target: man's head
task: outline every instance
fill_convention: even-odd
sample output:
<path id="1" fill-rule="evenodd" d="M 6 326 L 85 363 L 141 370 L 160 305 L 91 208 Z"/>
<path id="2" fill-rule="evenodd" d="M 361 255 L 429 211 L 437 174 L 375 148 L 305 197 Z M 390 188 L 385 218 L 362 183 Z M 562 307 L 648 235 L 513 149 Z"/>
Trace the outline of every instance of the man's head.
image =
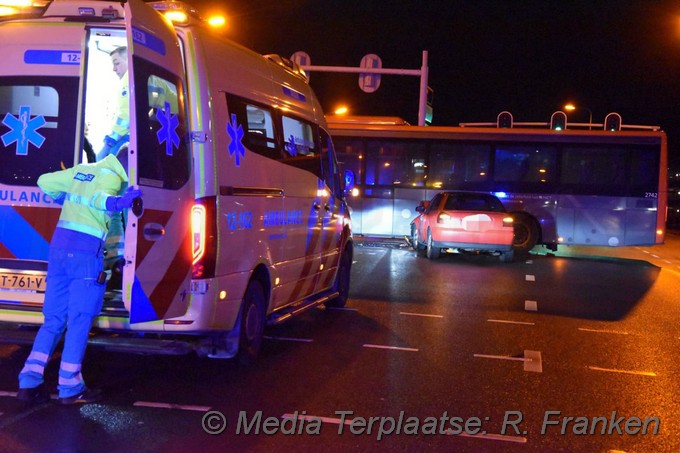
<path id="1" fill-rule="evenodd" d="M 113 69 L 119 78 L 122 78 L 127 71 L 128 67 L 127 51 L 127 47 L 123 46 L 115 49 L 110 53 L 111 59 L 113 65 Z"/>

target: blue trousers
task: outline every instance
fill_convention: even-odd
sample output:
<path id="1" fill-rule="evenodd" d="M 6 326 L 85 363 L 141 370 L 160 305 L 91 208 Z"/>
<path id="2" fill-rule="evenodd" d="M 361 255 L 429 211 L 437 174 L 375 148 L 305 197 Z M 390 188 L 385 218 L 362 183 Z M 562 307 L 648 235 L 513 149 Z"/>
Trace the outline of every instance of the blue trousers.
<path id="1" fill-rule="evenodd" d="M 44 370 L 56 346 L 66 330 L 59 372 L 59 397 L 64 398 L 77 395 L 86 389 L 85 383 L 81 373 L 81 366 L 87 344 L 88 336 L 93 320 L 100 313 L 106 285 L 97 283 L 97 278 L 103 267 L 103 244 L 99 241 L 83 241 L 91 245 L 90 250 L 84 250 L 51 246 L 49 253 L 46 291 L 43 305 L 44 323 L 38 331 L 32 350 L 19 376 L 19 388 L 32 388 L 44 383 Z M 81 249 L 83 243 L 79 241 Z"/>

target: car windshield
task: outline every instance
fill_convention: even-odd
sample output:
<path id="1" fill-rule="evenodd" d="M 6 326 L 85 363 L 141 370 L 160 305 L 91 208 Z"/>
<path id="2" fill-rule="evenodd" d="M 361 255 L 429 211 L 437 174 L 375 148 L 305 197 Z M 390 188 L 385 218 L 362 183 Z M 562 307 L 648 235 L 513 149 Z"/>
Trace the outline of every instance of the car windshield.
<path id="1" fill-rule="evenodd" d="M 447 198 L 444 208 L 444 210 L 458 211 L 476 211 L 499 212 L 503 212 L 504 209 L 501 203 L 497 198 L 481 194 L 450 194 Z"/>

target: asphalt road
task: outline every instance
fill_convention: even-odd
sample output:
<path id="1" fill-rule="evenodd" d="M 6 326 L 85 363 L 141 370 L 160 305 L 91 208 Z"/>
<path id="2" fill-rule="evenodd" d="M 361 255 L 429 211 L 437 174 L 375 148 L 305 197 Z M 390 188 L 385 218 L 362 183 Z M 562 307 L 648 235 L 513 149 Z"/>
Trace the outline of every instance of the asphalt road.
<path id="1" fill-rule="evenodd" d="M 248 368 L 229 361 L 183 356 L 138 356 L 90 348 L 83 371 L 88 384 L 104 388 L 106 398 L 99 403 L 67 408 L 53 402 L 26 408 L 15 399 L 16 377 L 28 353 L 27 346 L 0 345 L 0 450 L 7 451 L 274 451 L 423 451 L 680 451 L 679 365 L 676 357 L 680 344 L 680 236 L 671 235 L 664 246 L 648 248 L 565 248 L 554 254 L 541 250 L 506 265 L 491 257 L 446 256 L 431 262 L 405 247 L 362 240 L 356 250 L 350 301 L 344 310 L 317 309 L 268 332 L 261 360 Z M 57 362 L 53 359 L 47 374 L 48 383 L 56 383 Z"/>

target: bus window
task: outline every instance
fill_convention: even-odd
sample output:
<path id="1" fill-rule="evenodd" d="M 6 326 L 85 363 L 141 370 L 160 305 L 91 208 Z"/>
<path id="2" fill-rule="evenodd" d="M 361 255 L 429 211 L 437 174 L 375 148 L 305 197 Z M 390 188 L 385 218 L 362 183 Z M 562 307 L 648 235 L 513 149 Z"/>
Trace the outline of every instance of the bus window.
<path id="1" fill-rule="evenodd" d="M 363 184 L 363 180 L 362 161 L 365 155 L 363 141 L 357 140 L 348 140 L 344 139 L 334 139 L 335 147 L 339 165 L 341 170 L 351 170 L 355 176 L 355 184 Z"/>
<path id="2" fill-rule="evenodd" d="M 426 150 L 425 143 L 388 141 L 372 141 L 368 143 L 366 157 L 366 185 L 394 185 L 410 187 L 425 187 L 425 168 Z"/>
<path id="3" fill-rule="evenodd" d="M 625 162 L 626 154 L 625 150 L 619 148 L 587 147 L 564 147 L 562 152 L 561 169 L 561 183 L 566 186 L 564 189 L 573 193 L 588 193 L 602 195 L 619 196 L 623 195 L 625 179 Z"/>
<path id="4" fill-rule="evenodd" d="M 435 188 L 463 188 L 474 189 L 489 178 L 489 145 L 465 144 L 450 142 L 436 142 L 431 145 L 428 183 L 428 187 Z"/>
<path id="5" fill-rule="evenodd" d="M 647 197 L 658 192 L 659 170 L 659 152 L 652 147 L 635 147 L 630 149 L 628 182 L 629 196 L 638 197 Z"/>
<path id="6" fill-rule="evenodd" d="M 503 182 L 543 183 L 550 182 L 555 178 L 556 156 L 556 148 L 538 145 L 520 146 L 513 146 L 503 145 L 497 146 L 495 151 L 494 174 L 494 181 Z"/>

